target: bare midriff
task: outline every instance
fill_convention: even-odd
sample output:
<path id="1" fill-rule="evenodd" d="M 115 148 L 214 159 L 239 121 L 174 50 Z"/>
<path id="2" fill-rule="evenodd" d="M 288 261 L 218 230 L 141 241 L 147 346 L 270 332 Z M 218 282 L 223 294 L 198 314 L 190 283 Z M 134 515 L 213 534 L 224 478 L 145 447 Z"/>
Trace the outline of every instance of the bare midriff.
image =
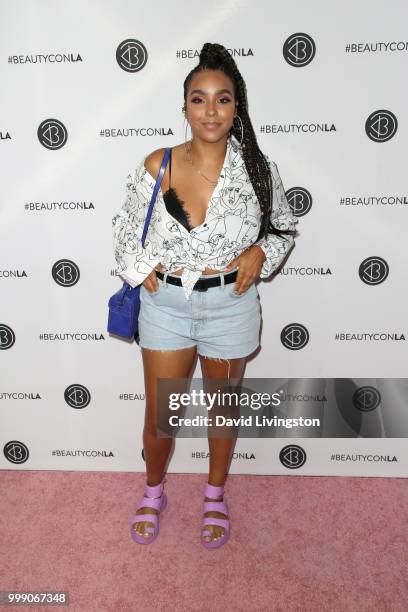
<path id="1" fill-rule="evenodd" d="M 211 269 L 209 268 L 205 268 L 201 273 L 204 275 L 215 274 L 222 271 L 222 270 Z M 161 264 L 159 263 L 155 268 L 155 270 L 162 272 L 166 272 L 166 268 Z M 182 272 L 183 272 L 183 268 L 181 268 L 173 272 L 171 272 L 172 275 L 176 275 L 181 276 Z"/>

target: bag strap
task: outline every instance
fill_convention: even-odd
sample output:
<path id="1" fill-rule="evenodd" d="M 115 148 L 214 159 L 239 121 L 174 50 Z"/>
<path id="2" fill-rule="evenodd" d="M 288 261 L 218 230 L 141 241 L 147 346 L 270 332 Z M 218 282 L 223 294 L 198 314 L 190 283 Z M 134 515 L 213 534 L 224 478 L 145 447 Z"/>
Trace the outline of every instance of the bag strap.
<path id="1" fill-rule="evenodd" d="M 153 208 L 165 171 L 169 159 L 170 151 L 170 147 L 166 147 L 161 166 L 155 185 L 151 199 L 146 217 L 145 223 L 141 240 L 143 248 L 148 228 Z"/>

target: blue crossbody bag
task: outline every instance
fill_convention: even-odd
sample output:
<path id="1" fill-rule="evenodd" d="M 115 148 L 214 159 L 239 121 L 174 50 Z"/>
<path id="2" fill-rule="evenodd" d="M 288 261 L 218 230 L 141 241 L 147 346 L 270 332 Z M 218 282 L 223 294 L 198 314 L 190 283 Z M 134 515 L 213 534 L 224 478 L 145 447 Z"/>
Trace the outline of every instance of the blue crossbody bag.
<path id="1" fill-rule="evenodd" d="M 108 304 L 109 310 L 107 331 L 118 336 L 130 339 L 138 333 L 138 320 L 140 309 L 140 285 L 133 287 L 125 282 L 120 290 L 110 297 Z M 152 195 L 144 226 L 141 242 L 143 249 L 153 208 L 169 158 L 170 152 L 170 147 L 166 147 L 161 166 Z"/>

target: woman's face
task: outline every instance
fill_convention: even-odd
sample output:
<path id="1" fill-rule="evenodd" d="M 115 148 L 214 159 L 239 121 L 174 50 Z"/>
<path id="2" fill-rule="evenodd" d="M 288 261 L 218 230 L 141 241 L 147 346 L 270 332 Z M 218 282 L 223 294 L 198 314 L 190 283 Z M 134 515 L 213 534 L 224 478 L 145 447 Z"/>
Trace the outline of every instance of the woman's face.
<path id="1" fill-rule="evenodd" d="M 234 117 L 237 113 L 232 79 L 220 70 L 204 70 L 193 75 L 187 92 L 186 105 L 186 118 L 190 124 L 193 136 L 208 142 L 215 142 L 228 135 L 232 125 Z"/>

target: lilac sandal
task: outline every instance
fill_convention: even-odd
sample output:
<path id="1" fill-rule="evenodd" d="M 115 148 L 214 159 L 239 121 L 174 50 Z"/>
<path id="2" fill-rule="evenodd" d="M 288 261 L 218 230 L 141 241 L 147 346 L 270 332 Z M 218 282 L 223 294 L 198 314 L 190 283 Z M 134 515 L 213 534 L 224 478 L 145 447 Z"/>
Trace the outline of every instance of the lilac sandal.
<path id="1" fill-rule="evenodd" d="M 203 526 L 210 525 L 217 525 L 224 528 L 224 532 L 220 539 L 207 541 L 203 539 L 205 535 L 210 537 L 213 533 L 209 530 L 202 530 L 201 535 L 201 542 L 204 547 L 209 548 L 218 548 L 228 541 L 230 534 L 230 522 L 228 518 L 223 519 L 215 517 L 204 517 L 202 524 Z M 204 506 L 203 513 L 210 511 L 216 511 L 228 515 L 228 509 L 226 501 L 204 501 Z M 220 497 L 224 492 L 224 486 L 214 486 L 208 483 L 207 482 L 205 489 L 205 497 L 212 498 Z"/>
<path id="2" fill-rule="evenodd" d="M 150 514 L 135 514 L 134 517 L 130 520 L 131 530 L 131 536 L 134 541 L 140 544 L 150 544 L 156 539 L 159 533 L 159 514 L 154 513 Z M 148 507 L 153 508 L 161 512 L 164 510 L 167 504 L 167 497 L 163 489 L 164 483 L 164 478 L 162 482 L 155 486 L 151 486 L 146 483 L 145 492 L 145 496 L 141 499 L 136 508 L 136 511 L 141 508 Z M 134 523 L 148 521 L 153 523 L 155 527 L 145 526 L 144 532 L 149 532 L 154 534 L 152 535 L 146 536 L 138 534 L 134 530 Z"/>

